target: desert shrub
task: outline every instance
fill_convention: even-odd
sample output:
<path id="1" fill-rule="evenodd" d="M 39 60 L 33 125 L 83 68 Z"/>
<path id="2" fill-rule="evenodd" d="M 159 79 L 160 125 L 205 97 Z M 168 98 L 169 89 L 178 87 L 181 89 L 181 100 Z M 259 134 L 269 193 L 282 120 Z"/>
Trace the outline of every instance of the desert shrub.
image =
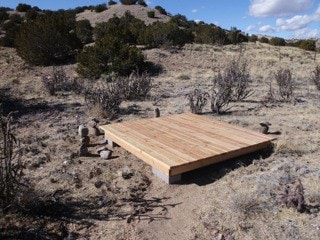
<path id="1" fill-rule="evenodd" d="M 138 70 L 143 71 L 145 67 L 144 57 L 142 53 L 138 48 L 124 44 L 116 38 L 108 36 L 105 36 L 102 40 L 98 42 L 93 46 L 89 46 L 84 49 L 77 57 L 78 66 L 77 67 L 77 71 L 81 76 L 89 78 L 98 78 L 104 73 L 111 73 L 113 72 L 122 76 L 131 74 L 132 71 Z"/>
<path id="2" fill-rule="evenodd" d="M 180 28 L 176 23 L 167 22 L 169 23 L 158 22 L 156 22 L 146 27 L 146 29 L 143 34 L 142 38 L 142 42 L 149 47 L 154 48 L 154 47 L 169 46 L 183 46 L 184 44 L 193 42 L 194 37 L 190 29 L 184 29 Z"/>
<path id="3" fill-rule="evenodd" d="M 269 43 L 269 39 L 265 37 L 262 37 L 258 40 L 262 43 Z"/>
<path id="4" fill-rule="evenodd" d="M 277 37 L 273 37 L 275 38 L 271 38 L 269 41 L 269 44 L 276 46 L 285 46 L 286 44 L 286 43 L 285 39 Z"/>
<path id="5" fill-rule="evenodd" d="M 122 93 L 123 89 L 121 88 L 122 86 L 118 81 L 104 82 L 99 81 L 95 86 L 88 88 L 84 91 L 85 100 L 89 108 L 94 107 L 92 106 L 98 105 L 103 113 L 107 116 L 112 117 L 120 111 L 120 104 L 121 104 L 123 100 Z"/>
<path id="6" fill-rule="evenodd" d="M 136 4 L 138 0 L 120 0 L 120 2 L 124 5 L 132 5 Z"/>
<path id="7" fill-rule="evenodd" d="M 293 96 L 293 81 L 291 71 L 288 69 L 279 69 L 274 75 L 278 85 L 279 89 L 279 94 L 282 99 L 282 100 L 287 101 L 287 102 L 291 100 Z"/>
<path id="8" fill-rule="evenodd" d="M 110 0 L 108 3 L 109 6 L 114 5 L 116 5 L 118 3 L 112 0 Z"/>
<path id="9" fill-rule="evenodd" d="M 106 4 L 98 4 L 100 5 L 96 5 L 94 8 L 94 11 L 97 13 L 99 13 L 108 9 Z"/>
<path id="10" fill-rule="evenodd" d="M 142 6 L 147 7 L 147 5 L 145 1 L 143 0 L 138 0 L 137 3 L 138 4 Z"/>
<path id="11" fill-rule="evenodd" d="M 300 179 L 298 179 L 298 183 L 297 184 L 294 188 L 291 186 L 287 185 L 285 189 L 283 194 L 281 194 L 281 202 L 289 208 L 293 208 L 297 210 L 298 212 L 302 212 L 305 208 L 304 188 L 302 184 Z"/>
<path id="12" fill-rule="evenodd" d="M 93 29 L 91 25 L 89 20 L 85 19 L 84 20 L 80 20 L 76 22 L 76 29 L 75 31 L 77 36 L 81 41 L 83 44 L 87 44 L 88 43 L 93 42 Z"/>
<path id="13" fill-rule="evenodd" d="M 155 9 L 159 11 L 160 15 L 161 14 L 167 15 L 167 13 L 165 9 L 163 7 L 159 6 L 155 6 Z"/>
<path id="14" fill-rule="evenodd" d="M 9 19 L 9 15 L 5 9 L 0 9 L 0 24 L 1 24 L 8 19 Z"/>
<path id="15" fill-rule="evenodd" d="M 213 81 L 213 85 L 211 97 L 211 109 L 213 113 L 220 114 L 229 110 L 230 109 L 229 104 L 232 100 L 232 94 L 233 90 L 232 89 L 233 83 L 231 79 L 229 79 L 228 74 L 227 72 L 223 72 L 219 71 L 217 75 L 214 77 Z"/>
<path id="16" fill-rule="evenodd" d="M 248 65 L 246 61 L 240 61 L 240 59 L 236 60 L 233 60 L 228 64 L 224 70 L 225 78 L 228 78 L 230 82 L 231 80 L 232 86 L 232 99 L 236 101 L 241 101 L 245 99 L 251 95 L 252 91 L 249 87 L 250 79 L 250 75 L 248 69 Z"/>
<path id="17" fill-rule="evenodd" d="M 23 23 L 23 19 L 20 15 L 16 14 L 14 14 L 9 17 L 9 21 L 5 22 L 2 26 L 2 28 L 5 32 L 5 35 L 1 38 L 0 39 L 0 45 L 2 46 L 11 47 L 15 47 L 16 43 L 15 39 L 16 35 L 19 31 L 22 21 Z"/>
<path id="18" fill-rule="evenodd" d="M 252 35 L 248 38 L 249 42 L 254 42 L 258 41 L 258 36 L 256 35 Z"/>
<path id="19" fill-rule="evenodd" d="M 42 76 L 42 83 L 45 89 L 50 95 L 54 95 L 57 91 L 72 91 L 76 93 L 81 93 L 84 87 L 83 88 L 83 83 L 81 80 L 77 79 L 73 79 L 67 76 L 66 73 L 62 67 L 53 67 L 52 73 L 49 75 Z"/>
<path id="20" fill-rule="evenodd" d="M 73 58 L 76 53 L 82 46 L 81 42 L 77 37 L 74 31 L 75 19 L 74 17 L 68 17 L 67 13 L 61 13 L 59 14 L 52 14 L 39 17 L 34 21 L 28 21 L 22 24 L 22 25 L 16 39 L 17 51 L 18 55 L 28 63 L 35 65 L 44 65 L 59 64 L 64 62 Z"/>
<path id="21" fill-rule="evenodd" d="M 39 16 L 39 12 L 35 9 L 31 9 L 27 11 L 25 15 L 25 17 L 27 21 L 34 20 Z"/>
<path id="22" fill-rule="evenodd" d="M 17 140 L 13 134 L 11 125 L 13 112 L 6 117 L 0 116 L 0 208 L 8 207 L 17 196 L 17 194 L 21 185 L 20 181 L 22 176 L 22 172 L 23 166 L 21 160 L 21 149 Z"/>
<path id="23" fill-rule="evenodd" d="M 187 100 L 188 99 L 191 112 L 197 114 L 201 114 L 203 109 L 206 105 L 210 96 L 208 92 L 202 92 L 202 91 L 198 89 L 194 89 L 194 90 L 186 95 Z"/>
<path id="24" fill-rule="evenodd" d="M 127 78 L 121 78 L 115 81 L 122 81 L 123 89 L 123 97 L 127 100 L 131 100 L 142 99 L 146 98 L 148 94 L 152 88 L 152 79 L 149 75 L 145 73 L 140 74 L 138 73 L 134 72 Z"/>
<path id="25" fill-rule="evenodd" d="M 230 31 L 229 31 L 227 35 L 228 41 L 232 44 L 237 44 L 243 42 L 248 42 L 248 37 L 244 35 L 241 31 L 234 27 L 232 27 Z"/>
<path id="26" fill-rule="evenodd" d="M 128 11 L 120 18 L 116 16 L 112 18 L 107 22 L 98 23 L 94 29 L 94 36 L 96 40 L 101 40 L 106 34 L 113 37 L 117 37 L 119 41 L 132 45 L 137 44 L 138 39 L 140 35 L 144 30 L 146 26 L 145 26 L 144 22 L 138 19 L 133 16 Z"/>
<path id="27" fill-rule="evenodd" d="M 19 3 L 16 8 L 16 11 L 21 12 L 26 12 L 30 10 L 31 8 L 32 10 L 32 6 L 27 4 Z"/>
<path id="28" fill-rule="evenodd" d="M 314 82 L 315 85 L 318 90 L 320 91 L 320 65 L 317 65 L 313 71 L 312 72 L 310 78 L 312 82 Z"/>
<path id="29" fill-rule="evenodd" d="M 197 43 L 206 44 L 217 44 L 215 43 L 221 44 L 225 44 L 227 41 L 227 36 L 224 30 L 221 28 L 211 24 L 200 24 L 195 27 L 195 37 L 194 41 Z"/>
<path id="30" fill-rule="evenodd" d="M 155 16 L 155 12 L 153 11 L 149 11 L 148 10 L 147 15 L 149 18 L 154 18 Z"/>

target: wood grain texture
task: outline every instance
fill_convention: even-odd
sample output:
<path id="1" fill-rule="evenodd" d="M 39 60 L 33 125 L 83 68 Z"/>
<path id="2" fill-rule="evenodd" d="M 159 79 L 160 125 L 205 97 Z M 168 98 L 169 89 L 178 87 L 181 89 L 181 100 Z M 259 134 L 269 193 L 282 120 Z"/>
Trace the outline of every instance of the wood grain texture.
<path id="1" fill-rule="evenodd" d="M 106 137 L 144 161 L 148 164 L 162 172 L 168 176 L 172 176 L 195 169 L 253 152 L 267 147 L 276 138 L 259 133 L 248 129 L 233 125 L 220 121 L 189 113 L 179 115 L 165 116 L 157 118 L 138 120 L 99 126 L 105 133 Z"/>

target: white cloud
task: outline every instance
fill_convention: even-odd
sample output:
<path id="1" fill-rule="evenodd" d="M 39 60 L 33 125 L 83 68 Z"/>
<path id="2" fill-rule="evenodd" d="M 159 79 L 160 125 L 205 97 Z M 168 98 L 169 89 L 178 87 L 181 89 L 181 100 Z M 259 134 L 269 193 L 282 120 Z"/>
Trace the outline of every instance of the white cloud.
<path id="1" fill-rule="evenodd" d="M 298 15 L 289 19 L 283 20 L 285 19 L 281 19 L 281 18 L 276 20 L 276 25 L 278 26 L 283 30 L 291 31 L 300 29 L 304 28 L 312 21 L 312 17 L 307 15 L 302 15 L 304 16 Z"/>
<path id="2" fill-rule="evenodd" d="M 256 0 L 251 0 L 251 2 L 249 8 L 250 15 L 256 17 L 282 17 L 289 16 L 296 13 L 300 13 L 309 9 L 313 6 L 313 1 L 311 0 Z"/>
<path id="3" fill-rule="evenodd" d="M 320 13 L 319 9 L 320 9 L 319 7 L 316 12 L 312 14 L 308 15 L 297 15 L 291 18 L 287 19 L 280 18 L 276 20 L 276 25 L 282 30 L 292 31 L 306 28 L 309 24 L 313 22 L 320 21 Z"/>
<path id="4" fill-rule="evenodd" d="M 193 13 L 197 13 L 199 11 L 196 9 L 192 9 L 191 12 Z"/>
<path id="5" fill-rule="evenodd" d="M 261 32 L 275 32 L 276 30 L 276 28 L 275 28 L 270 25 L 265 25 L 259 28 L 260 33 Z"/>
<path id="6" fill-rule="evenodd" d="M 255 26 L 253 25 L 249 25 L 246 29 L 246 30 L 244 31 L 249 32 L 255 29 Z"/>
<path id="7" fill-rule="evenodd" d="M 298 30 L 294 32 L 291 36 L 292 38 L 301 39 L 316 38 L 320 38 L 320 30 L 316 29 L 303 28 L 303 29 Z"/>

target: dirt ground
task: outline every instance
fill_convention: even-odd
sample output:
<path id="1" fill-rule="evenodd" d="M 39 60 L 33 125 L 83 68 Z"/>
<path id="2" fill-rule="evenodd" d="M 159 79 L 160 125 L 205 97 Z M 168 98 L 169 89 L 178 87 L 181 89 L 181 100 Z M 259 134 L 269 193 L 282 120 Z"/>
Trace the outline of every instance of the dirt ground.
<path id="1" fill-rule="evenodd" d="M 18 109 L 14 123 L 14 132 L 20 140 L 25 164 L 24 181 L 30 188 L 22 190 L 20 210 L 0 213 L 0 239 L 217 239 L 320 239 L 320 160 L 320 109 L 319 105 L 320 93 L 309 80 L 310 73 L 320 61 L 319 55 L 314 63 L 313 53 L 290 47 L 275 47 L 259 43 L 250 43 L 240 46 L 221 46 L 187 45 L 181 50 L 144 50 L 148 60 L 163 66 L 164 72 L 154 78 L 154 86 L 147 100 L 123 103 L 118 117 L 112 121 L 99 115 L 95 110 L 87 107 L 82 96 L 67 92 L 59 92 L 54 96 L 50 96 L 44 91 L 41 81 L 42 76 L 52 72 L 52 67 L 31 67 L 25 64 L 12 49 L 0 48 L 0 87 L 16 99 L 5 103 L 8 108 Z M 272 125 L 269 132 L 281 132 L 274 144 L 274 148 L 183 174 L 181 184 L 168 185 L 152 174 L 151 167 L 120 147 L 115 147 L 111 160 L 103 160 L 95 153 L 103 141 L 103 136 L 91 136 L 90 157 L 79 157 L 80 138 L 78 134 L 78 124 L 87 124 L 94 117 L 99 119 L 101 125 L 113 122 L 153 117 L 154 109 L 158 106 L 162 115 L 177 114 L 190 111 L 185 95 L 196 88 L 211 93 L 213 75 L 230 60 L 237 57 L 241 51 L 242 60 L 247 61 L 252 81 L 250 85 L 254 92 L 247 100 L 231 103 L 232 109 L 226 114 L 218 116 L 211 114 L 209 104 L 204 111 L 204 117 L 217 119 L 258 131 L 260 122 L 269 121 Z M 277 101 L 270 103 L 265 101 L 270 85 L 277 91 L 277 86 L 273 75 L 279 68 L 289 68 L 293 75 L 295 100 L 288 103 Z M 292 188 L 298 184 L 298 178 L 303 183 L 305 204 L 302 212 L 285 206 L 283 198 L 287 186 Z M 75 64 L 63 66 L 69 77 L 76 77 Z"/>

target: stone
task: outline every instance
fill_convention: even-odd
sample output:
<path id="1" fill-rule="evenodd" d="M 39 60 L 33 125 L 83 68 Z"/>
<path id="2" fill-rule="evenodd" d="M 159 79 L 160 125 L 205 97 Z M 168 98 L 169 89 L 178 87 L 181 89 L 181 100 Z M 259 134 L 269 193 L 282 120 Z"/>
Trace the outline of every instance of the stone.
<path id="1" fill-rule="evenodd" d="M 88 147 L 90 143 L 90 137 L 89 136 L 85 136 L 81 138 L 81 141 L 82 145 Z"/>
<path id="2" fill-rule="evenodd" d="M 80 125 L 78 129 L 78 132 L 81 137 L 88 136 L 89 132 L 89 129 L 83 125 Z"/>
<path id="3" fill-rule="evenodd" d="M 160 112 L 159 108 L 156 108 L 154 111 L 154 117 L 156 118 L 160 117 Z"/>
<path id="4" fill-rule="evenodd" d="M 88 124 L 89 127 L 93 128 L 97 126 L 97 122 L 93 120 L 91 120 Z"/>
<path id="5" fill-rule="evenodd" d="M 101 158 L 106 160 L 110 158 L 112 154 L 112 151 L 110 150 L 104 150 L 100 152 L 100 156 Z"/>
<path id="6" fill-rule="evenodd" d="M 122 173 L 121 174 L 124 179 L 130 179 L 134 174 L 133 170 L 131 169 L 127 166 L 126 166 L 122 169 Z"/>

